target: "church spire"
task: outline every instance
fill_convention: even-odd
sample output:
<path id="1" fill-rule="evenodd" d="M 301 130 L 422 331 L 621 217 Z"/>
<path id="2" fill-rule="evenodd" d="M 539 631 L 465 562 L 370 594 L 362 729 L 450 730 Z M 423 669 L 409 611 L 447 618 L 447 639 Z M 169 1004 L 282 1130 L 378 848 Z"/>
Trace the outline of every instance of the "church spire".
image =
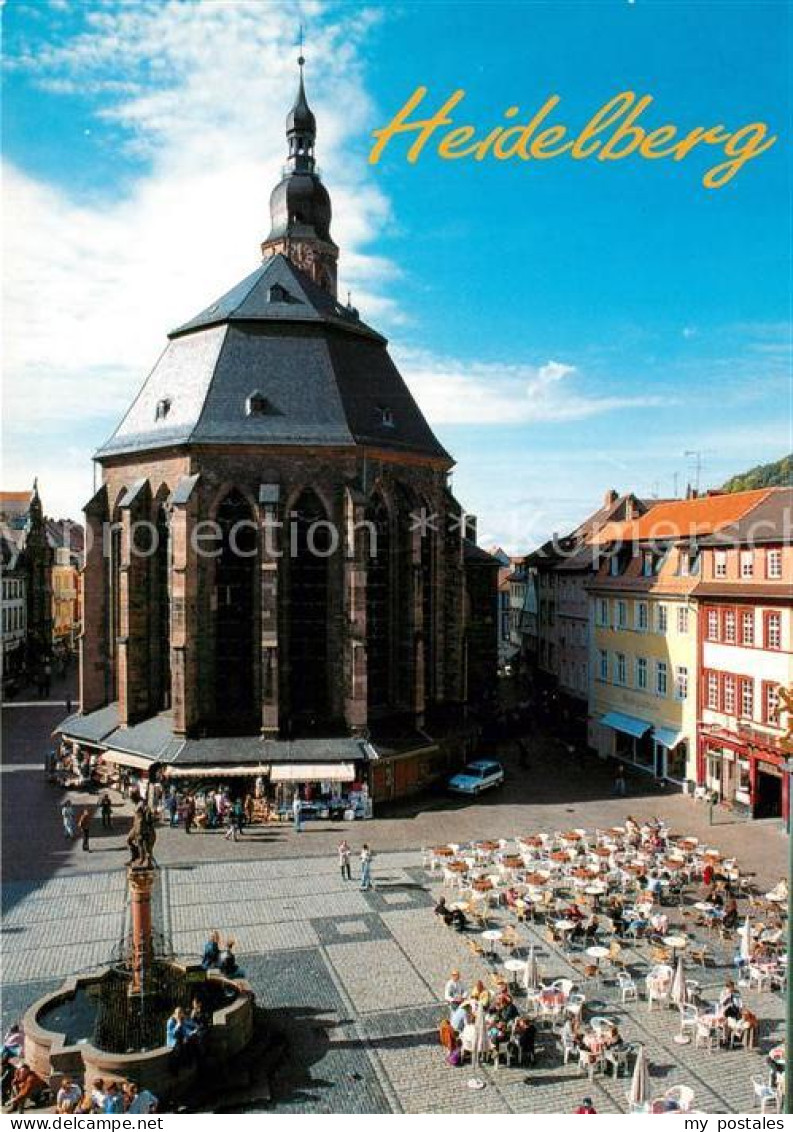
<path id="1" fill-rule="evenodd" d="M 313 173 L 315 169 L 314 148 L 316 137 L 316 121 L 307 100 L 304 83 L 304 73 L 305 57 L 301 54 L 298 59 L 299 71 L 299 84 L 296 99 L 286 119 L 286 133 L 288 145 L 288 165 L 293 171 Z"/>
<path id="2" fill-rule="evenodd" d="M 305 91 L 304 74 L 305 59 L 302 50 L 302 32 L 301 28 L 301 52 L 298 60 L 299 78 L 296 98 L 286 118 L 287 160 L 282 179 L 272 192 L 270 200 L 271 230 L 261 249 L 264 260 L 276 254 L 284 254 L 317 284 L 336 298 L 338 249 L 330 234 L 332 210 L 329 194 L 321 181 L 315 162 L 316 119 L 309 105 Z"/>

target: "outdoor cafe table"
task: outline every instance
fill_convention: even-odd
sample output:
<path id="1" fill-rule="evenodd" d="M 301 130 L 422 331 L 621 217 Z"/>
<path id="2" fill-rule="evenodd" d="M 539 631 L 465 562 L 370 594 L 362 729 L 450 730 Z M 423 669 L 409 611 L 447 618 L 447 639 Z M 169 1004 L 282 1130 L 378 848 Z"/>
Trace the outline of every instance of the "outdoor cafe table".
<path id="1" fill-rule="evenodd" d="M 501 862 L 504 867 L 510 869 L 519 869 L 525 866 L 521 857 L 513 855 L 508 856 L 504 856 Z"/>
<path id="2" fill-rule="evenodd" d="M 504 968 L 510 973 L 512 985 L 517 985 L 518 976 L 524 974 L 528 963 L 524 960 L 513 958 L 508 958 L 504 963 Z"/>
<path id="3" fill-rule="evenodd" d="M 562 862 L 569 861 L 569 855 L 567 851 L 563 850 L 555 850 L 550 855 L 550 859 L 556 862 Z"/>
<path id="4" fill-rule="evenodd" d="M 491 891 L 493 888 L 493 882 L 488 878 L 479 878 L 473 882 L 472 887 L 475 891 L 483 893 Z"/>
<path id="5" fill-rule="evenodd" d="M 563 840 L 567 841 L 576 842 L 582 840 L 582 834 L 576 831 L 573 830 L 564 832 L 561 836 Z"/>
<path id="6" fill-rule="evenodd" d="M 543 841 L 541 837 L 537 836 L 527 836 L 518 838 L 518 841 L 523 844 L 533 848 L 538 848 L 543 845 Z"/>
<path id="7" fill-rule="evenodd" d="M 525 880 L 528 885 L 540 887 L 547 883 L 549 876 L 543 873 L 536 872 L 528 874 Z"/>
<path id="8" fill-rule="evenodd" d="M 500 848 L 500 843 L 495 841 L 490 841 L 486 840 L 475 843 L 475 848 L 490 852 L 494 852 Z"/>
<path id="9" fill-rule="evenodd" d="M 597 965 L 599 965 L 600 960 L 606 958 L 609 954 L 609 949 L 599 945 L 595 945 L 586 949 L 586 954 L 590 957 L 595 960 Z"/>
<path id="10" fill-rule="evenodd" d="M 564 934 L 573 930 L 576 925 L 575 921 L 568 919 L 562 919 L 555 921 L 554 926 L 559 933 Z"/>
<path id="11" fill-rule="evenodd" d="M 462 861 L 452 861 L 447 864 L 444 867 L 450 871 L 461 873 L 468 872 L 468 865 Z"/>
<path id="12" fill-rule="evenodd" d="M 502 939 L 503 935 L 502 931 L 498 929 L 489 929 L 482 932 L 482 938 L 487 941 L 489 953 L 494 954 L 495 944 Z"/>
<path id="13" fill-rule="evenodd" d="M 672 954 L 672 962 L 676 957 L 676 952 L 686 948 L 688 941 L 686 937 L 681 935 L 669 935 L 663 937 L 663 942 L 665 946 L 669 948 Z"/>
<path id="14" fill-rule="evenodd" d="M 453 850 L 448 845 L 431 849 L 430 851 L 434 856 L 443 857 L 452 857 L 455 855 Z"/>
<path id="15" fill-rule="evenodd" d="M 685 867 L 685 861 L 678 858 L 671 857 L 665 859 L 661 862 L 663 867 L 671 871 L 675 871 Z"/>
<path id="16" fill-rule="evenodd" d="M 603 883 L 595 883 L 587 886 L 584 890 L 585 894 L 597 898 L 607 894 L 607 886 Z"/>

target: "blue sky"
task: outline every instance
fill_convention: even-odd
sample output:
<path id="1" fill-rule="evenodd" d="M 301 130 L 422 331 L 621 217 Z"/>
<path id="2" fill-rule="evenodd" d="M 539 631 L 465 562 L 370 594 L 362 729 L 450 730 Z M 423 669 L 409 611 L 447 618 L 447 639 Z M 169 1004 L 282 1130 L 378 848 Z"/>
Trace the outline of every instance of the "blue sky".
<path id="1" fill-rule="evenodd" d="M 91 491 L 90 453 L 104 439 L 156 358 L 167 330 L 200 309 L 254 266 L 267 223 L 267 199 L 283 159 L 283 116 L 294 92 L 295 26 L 306 24 L 307 85 L 319 122 L 318 157 L 334 203 L 334 234 L 342 249 L 341 280 L 365 318 L 389 335 L 394 355 L 443 442 L 458 459 L 454 487 L 465 506 L 479 514 L 483 535 L 521 551 L 593 510 L 607 487 L 668 495 L 693 472 L 687 449 L 704 452 L 703 485 L 790 450 L 790 174 L 789 7 L 784 3 L 581 2 L 377 5 L 33 2 L 7 0 L 4 10 L 5 55 L 4 158 L 7 236 L 4 485 L 19 489 L 39 473 L 48 511 L 75 514 Z M 371 130 L 385 124 L 418 85 L 429 87 L 427 105 L 438 106 L 458 86 L 467 92 L 455 120 L 485 133 L 515 104 L 526 121 L 552 93 L 562 99 L 552 120 L 580 127 L 607 100 L 626 88 L 654 97 L 647 121 L 692 127 L 765 121 L 780 140 L 722 189 L 708 192 L 700 182 L 715 153 L 670 161 L 444 162 L 430 148 L 415 166 L 404 161 L 405 145 L 395 142 L 376 167 L 367 164 Z"/>

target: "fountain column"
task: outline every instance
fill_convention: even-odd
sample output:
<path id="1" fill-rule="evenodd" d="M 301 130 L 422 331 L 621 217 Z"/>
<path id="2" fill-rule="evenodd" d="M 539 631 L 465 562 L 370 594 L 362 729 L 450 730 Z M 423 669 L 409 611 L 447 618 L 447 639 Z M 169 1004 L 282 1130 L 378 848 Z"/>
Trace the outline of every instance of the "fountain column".
<path id="1" fill-rule="evenodd" d="M 132 933 L 132 964 L 133 976 L 131 990 L 132 994 L 146 993 L 151 975 L 153 957 L 151 895 L 155 879 L 155 869 L 148 865 L 130 864 L 128 869 L 131 903 Z"/>

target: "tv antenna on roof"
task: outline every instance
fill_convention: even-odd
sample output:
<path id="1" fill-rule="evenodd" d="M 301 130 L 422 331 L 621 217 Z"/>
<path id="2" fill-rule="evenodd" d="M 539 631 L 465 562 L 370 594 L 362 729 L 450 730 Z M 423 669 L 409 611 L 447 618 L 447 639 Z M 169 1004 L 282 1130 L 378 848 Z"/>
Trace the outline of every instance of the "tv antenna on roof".
<path id="1" fill-rule="evenodd" d="M 694 487 L 697 493 L 699 493 L 700 487 L 701 475 L 704 464 L 704 457 L 710 454 L 710 450 L 687 450 L 683 453 L 685 457 L 693 460 L 695 477 Z"/>

